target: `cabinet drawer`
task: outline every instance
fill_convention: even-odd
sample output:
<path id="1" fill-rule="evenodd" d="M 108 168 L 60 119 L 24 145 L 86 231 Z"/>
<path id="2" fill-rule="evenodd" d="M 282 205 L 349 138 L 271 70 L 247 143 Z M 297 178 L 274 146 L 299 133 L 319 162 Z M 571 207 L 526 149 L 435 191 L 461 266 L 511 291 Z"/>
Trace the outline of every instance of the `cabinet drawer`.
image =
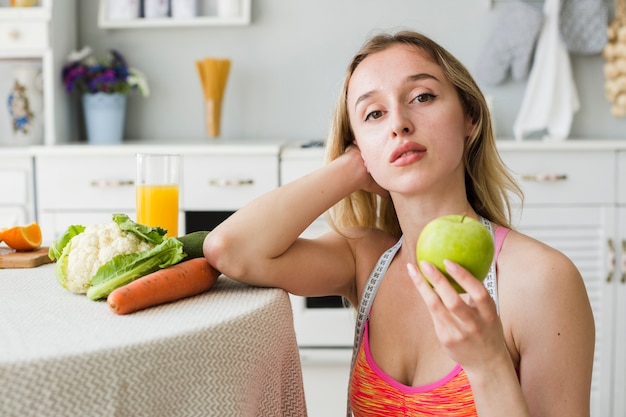
<path id="1" fill-rule="evenodd" d="M 34 21 L 33 22 L 27 21 L 12 22 L 0 21 L 0 49 L 7 50 L 27 49 L 46 48 L 48 44 L 47 27 L 46 22 Z"/>
<path id="2" fill-rule="evenodd" d="M 135 207 L 135 194 L 134 181 L 136 173 L 136 159 L 134 155 L 124 156 L 84 156 L 40 156 L 36 158 L 36 172 L 38 193 L 39 199 L 38 203 L 40 211 L 65 209 L 76 210 L 89 209 L 112 210 L 122 210 L 127 214 L 131 215 Z"/>
<path id="3" fill-rule="evenodd" d="M 8 168 L 10 169 L 0 169 L 0 191 L 0 206 L 7 205 L 25 205 L 29 203 L 28 192 L 29 188 L 28 181 L 29 175 L 27 171 L 18 169 Z"/>
<path id="4" fill-rule="evenodd" d="M 609 204 L 614 203 L 615 199 L 616 164 L 614 152 L 606 151 L 591 152 L 587 151 L 553 150 L 531 151 L 507 151 L 500 152 L 503 159 L 524 191 L 525 199 L 524 205 L 583 204 Z"/>
<path id="5" fill-rule="evenodd" d="M 281 161 L 281 184 L 285 184 L 308 174 L 323 166 L 323 161 L 316 158 L 312 158 L 310 159 L 297 159 L 299 160 L 291 159 Z"/>
<path id="6" fill-rule="evenodd" d="M 184 155 L 183 160 L 183 187 L 182 206 L 185 211 L 209 211 L 214 210 L 235 211 L 262 194 L 278 187 L 278 156 L 252 155 L 240 155 L 226 156 L 218 155 L 192 156 Z"/>
<path id="7" fill-rule="evenodd" d="M 0 228 L 8 228 L 20 225 L 24 225 L 32 221 L 29 217 L 28 212 L 22 207 L 16 206 L 12 207 L 8 207 L 0 206 Z"/>

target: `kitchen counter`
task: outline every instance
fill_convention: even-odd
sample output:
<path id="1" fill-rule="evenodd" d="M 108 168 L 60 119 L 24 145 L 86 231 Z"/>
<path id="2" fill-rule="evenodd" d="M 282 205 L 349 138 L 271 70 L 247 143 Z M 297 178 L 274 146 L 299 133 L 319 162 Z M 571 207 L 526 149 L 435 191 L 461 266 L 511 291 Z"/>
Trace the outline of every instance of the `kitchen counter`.
<path id="1" fill-rule="evenodd" d="M 29 269 L 0 269 L 0 292 L 4 301 L 0 304 L 0 415 L 7 417 L 120 416 L 151 417 L 215 415 L 222 416 L 306 416 L 300 363 L 289 298 L 283 290 L 248 287 L 222 276 L 211 290 L 198 296 L 123 316 L 112 313 L 106 303 L 90 301 L 85 296 L 70 293 L 60 287 L 54 276 L 54 264 Z"/>
<path id="2" fill-rule="evenodd" d="M 323 147 L 301 147 L 307 141 L 255 140 L 233 140 L 223 141 L 218 139 L 209 141 L 205 140 L 193 140 L 172 142 L 126 141 L 120 145 L 92 145 L 83 143 L 47 146 L 13 147 L 0 147 L 0 156 L 23 155 L 123 155 L 134 154 L 138 152 L 173 153 L 202 155 L 223 154 L 235 155 L 242 154 L 275 155 L 305 156 L 318 155 L 322 158 L 323 152 Z M 503 150 L 626 150 L 626 135 L 623 140 L 585 139 L 572 139 L 564 141 L 548 141 L 528 139 L 523 141 L 517 141 L 507 138 L 497 140 L 497 148 Z"/>
<path id="3" fill-rule="evenodd" d="M 79 144 L 48 146 L 36 146 L 25 148 L 33 155 L 65 155 L 69 156 L 82 155 L 125 155 L 139 153 L 174 153 L 186 155 L 209 155 L 220 154 L 234 155 L 243 154 L 266 155 L 278 155 L 284 142 L 274 141 L 217 141 L 190 141 L 161 143 L 137 142 L 126 142 L 120 145 L 92 145 L 84 143 Z"/>

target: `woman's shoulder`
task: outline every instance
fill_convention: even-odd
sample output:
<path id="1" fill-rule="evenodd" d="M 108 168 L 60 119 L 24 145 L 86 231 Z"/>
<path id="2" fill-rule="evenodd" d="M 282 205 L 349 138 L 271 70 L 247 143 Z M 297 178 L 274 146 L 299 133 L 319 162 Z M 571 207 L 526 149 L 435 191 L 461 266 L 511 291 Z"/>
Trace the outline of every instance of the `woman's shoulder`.
<path id="1" fill-rule="evenodd" d="M 573 290 L 577 291 L 581 289 L 582 277 L 572 260 L 560 251 L 534 238 L 514 230 L 510 230 L 504 241 L 497 261 L 498 273 L 498 286 L 502 290 L 520 294 L 524 293 L 534 297 L 555 291 L 562 293 Z"/>
<path id="2" fill-rule="evenodd" d="M 543 267 L 546 263 L 551 264 L 555 262 L 571 264 L 571 260 L 567 256 L 557 249 L 535 238 L 515 230 L 509 230 L 503 243 L 501 251 L 502 255 L 513 260 L 517 260 L 528 263 L 530 257 L 532 257 L 533 263 Z"/>
<path id="3" fill-rule="evenodd" d="M 393 246 L 401 238 L 379 229 L 358 227 L 341 230 L 340 234 L 344 236 L 350 245 L 354 255 L 356 266 L 356 280 L 357 290 L 362 287 L 381 256 L 385 251 Z"/>

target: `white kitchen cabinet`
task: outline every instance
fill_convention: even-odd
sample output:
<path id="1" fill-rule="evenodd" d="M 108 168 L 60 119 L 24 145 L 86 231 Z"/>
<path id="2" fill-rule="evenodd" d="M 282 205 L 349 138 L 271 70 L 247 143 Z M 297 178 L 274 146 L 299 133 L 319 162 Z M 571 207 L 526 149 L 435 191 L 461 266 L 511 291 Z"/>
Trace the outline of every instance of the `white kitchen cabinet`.
<path id="1" fill-rule="evenodd" d="M 257 197 L 279 186 L 278 163 L 278 153 L 272 154 L 263 154 L 245 153 L 231 154 L 227 152 L 222 154 L 200 155 L 183 155 L 183 175 L 184 191 L 182 205 L 186 211 L 235 211 Z"/>
<path id="2" fill-rule="evenodd" d="M 0 153 L 0 197 L 0 228 L 27 224 L 35 220 L 35 202 L 33 172 L 33 157 L 26 152 L 6 150 Z"/>
<path id="3" fill-rule="evenodd" d="M 0 6 L 0 65 L 6 72 L 19 65 L 31 65 L 40 67 L 42 72 L 44 140 L 44 145 L 52 145 L 71 141 L 75 137 L 71 127 L 75 125 L 70 112 L 70 95 L 65 92 L 61 77 L 61 70 L 69 53 L 76 48 L 76 0 L 41 0 L 38 7 L 12 7 Z M 0 82 L 3 92 L 8 91 L 8 86 Z M 0 138 L 0 143 L 11 143 L 7 138 Z M 7 98 L 2 95 L 2 102 Z"/>
<path id="4" fill-rule="evenodd" d="M 125 19 L 111 19 L 108 12 L 110 4 L 113 0 L 100 0 L 98 16 L 98 24 L 100 28 L 109 29 L 163 28 L 184 27 L 228 26 L 249 25 L 251 20 L 251 0 L 231 0 L 231 2 L 235 2 L 236 14 L 220 16 L 217 13 L 217 6 L 215 1 L 198 1 L 198 6 L 199 12 L 197 16 L 186 18 L 165 17 L 161 18 L 147 18 L 141 17 Z M 134 1 L 138 5 L 139 1 Z"/>
<path id="5" fill-rule="evenodd" d="M 42 230 L 43 240 L 47 242 L 57 238 L 72 224 L 81 224 L 85 225 L 110 221 L 113 213 L 127 213 L 131 218 L 135 218 L 135 192 L 134 183 L 136 172 L 136 160 L 134 154 L 116 155 L 80 154 L 55 154 L 36 155 L 35 163 L 38 204 L 38 219 Z"/>
<path id="6" fill-rule="evenodd" d="M 294 324 L 297 340 L 300 350 L 305 395 L 308 417 L 345 416 L 347 401 L 347 392 L 349 379 L 355 317 L 354 308 L 307 308 L 306 297 L 290 295 L 294 316 Z M 284 148 L 281 154 L 281 184 L 285 184 L 321 167 L 323 163 L 323 148 L 303 148 L 295 144 Z M 307 238 L 314 238 L 331 229 L 322 215 L 301 236 Z"/>
<path id="7" fill-rule="evenodd" d="M 615 395 L 613 417 L 626 416 L 626 373 L 626 327 L 625 323 L 626 317 L 626 151 L 620 151 L 618 155 L 618 186 L 617 190 L 618 200 L 616 238 L 614 242 L 615 258 L 615 270 L 612 277 L 613 285 L 616 289 L 616 310 L 614 328 L 615 335 L 613 391 Z"/>
<path id="8" fill-rule="evenodd" d="M 49 242 L 58 237 L 72 224 L 86 225 L 110 221 L 113 213 L 124 213 L 135 219 L 135 199 L 136 153 L 176 153 L 182 155 L 182 172 L 179 195 L 180 199 L 179 234 L 186 233 L 185 212 L 209 213 L 213 211 L 235 211 L 256 197 L 277 187 L 279 182 L 278 166 L 279 146 L 275 144 L 216 145 L 187 146 L 181 145 L 131 145 L 118 147 L 82 145 L 43 147 L 35 150 L 35 166 L 37 190 L 37 214 L 42 230 L 44 241 Z"/>
<path id="9" fill-rule="evenodd" d="M 513 221 L 519 230 L 561 251 L 575 263 L 583 277 L 592 306 L 596 325 L 596 341 L 591 398 L 591 417 L 617 416 L 625 415 L 613 412 L 614 403 L 623 395 L 624 390 L 618 391 L 614 382 L 614 371 L 619 352 L 617 344 L 621 330 L 616 328 L 616 322 L 620 316 L 615 313 L 620 303 L 617 298 L 617 284 L 611 261 L 615 246 L 618 220 L 617 216 L 615 191 L 618 185 L 616 152 L 611 150 L 576 150 L 566 146 L 525 150 L 504 150 L 501 156 L 514 173 L 525 193 L 524 208 Z"/>
<path id="10" fill-rule="evenodd" d="M 344 416 L 346 412 L 352 350 L 349 346 L 344 348 L 300 348 L 300 353 L 303 376 L 303 383 L 308 417 Z"/>

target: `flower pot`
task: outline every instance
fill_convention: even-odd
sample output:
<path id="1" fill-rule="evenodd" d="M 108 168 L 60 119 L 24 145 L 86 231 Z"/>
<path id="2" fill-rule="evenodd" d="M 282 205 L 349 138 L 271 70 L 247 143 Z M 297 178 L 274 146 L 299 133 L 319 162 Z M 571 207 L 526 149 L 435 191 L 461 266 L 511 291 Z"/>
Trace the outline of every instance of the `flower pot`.
<path id="1" fill-rule="evenodd" d="M 84 94 L 82 98 L 84 114 L 85 118 L 88 144 L 119 144 L 122 142 L 124 130 L 127 95 L 121 94 L 94 93 L 96 94 Z"/>

